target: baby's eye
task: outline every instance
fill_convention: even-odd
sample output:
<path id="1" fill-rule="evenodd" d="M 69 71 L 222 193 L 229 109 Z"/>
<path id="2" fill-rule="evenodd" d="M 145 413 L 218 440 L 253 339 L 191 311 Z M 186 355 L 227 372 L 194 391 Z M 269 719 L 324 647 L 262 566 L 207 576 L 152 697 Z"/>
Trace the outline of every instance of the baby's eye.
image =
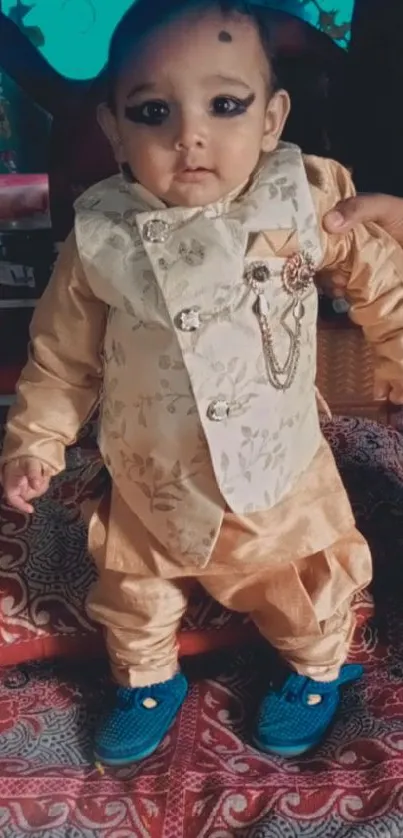
<path id="1" fill-rule="evenodd" d="M 226 117 L 232 117 L 244 113 L 247 109 L 246 103 L 238 98 L 226 96 L 218 96 L 213 99 L 210 106 L 211 111 L 215 116 Z"/>
<path id="2" fill-rule="evenodd" d="M 152 126 L 157 126 L 162 124 L 170 115 L 169 107 L 165 102 L 159 101 L 149 101 L 138 105 L 127 107 L 125 111 L 126 118 L 136 123 L 140 123 Z"/>

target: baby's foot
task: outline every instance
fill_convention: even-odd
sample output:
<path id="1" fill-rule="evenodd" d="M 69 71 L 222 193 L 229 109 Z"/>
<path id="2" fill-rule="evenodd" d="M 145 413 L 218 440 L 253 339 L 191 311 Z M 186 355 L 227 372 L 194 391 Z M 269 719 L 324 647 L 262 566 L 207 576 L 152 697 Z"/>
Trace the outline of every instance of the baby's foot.
<path id="1" fill-rule="evenodd" d="M 262 751 L 286 757 L 292 757 L 301 755 L 319 744 L 333 720 L 339 704 L 341 686 L 360 678 L 363 671 L 361 666 L 351 664 L 343 666 L 338 679 L 327 683 L 317 681 L 293 672 L 286 674 L 279 687 L 272 685 L 262 703 L 259 712 L 253 740 L 256 746 Z"/>
<path id="2" fill-rule="evenodd" d="M 179 673 L 170 680 L 147 687 L 129 688 L 121 687 L 117 689 L 115 707 L 100 726 L 95 737 L 95 760 L 110 765 L 121 765 L 140 760 L 150 755 L 156 750 L 171 726 L 187 694 L 188 684 L 184 675 Z"/>

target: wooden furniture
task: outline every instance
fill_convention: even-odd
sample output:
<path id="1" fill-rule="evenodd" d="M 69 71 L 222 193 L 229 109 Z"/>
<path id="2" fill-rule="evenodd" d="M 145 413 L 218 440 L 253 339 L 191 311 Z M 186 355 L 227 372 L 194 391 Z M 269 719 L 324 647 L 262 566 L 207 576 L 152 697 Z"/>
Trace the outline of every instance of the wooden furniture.
<path id="1" fill-rule="evenodd" d="M 318 326 L 318 363 L 317 384 L 321 394 L 329 405 L 333 414 L 365 417 L 382 423 L 396 425 L 399 419 L 399 411 L 386 400 L 375 401 L 374 396 L 374 374 L 373 351 L 370 345 L 365 341 L 361 329 L 355 326 L 344 315 L 332 321 L 320 319 Z"/>

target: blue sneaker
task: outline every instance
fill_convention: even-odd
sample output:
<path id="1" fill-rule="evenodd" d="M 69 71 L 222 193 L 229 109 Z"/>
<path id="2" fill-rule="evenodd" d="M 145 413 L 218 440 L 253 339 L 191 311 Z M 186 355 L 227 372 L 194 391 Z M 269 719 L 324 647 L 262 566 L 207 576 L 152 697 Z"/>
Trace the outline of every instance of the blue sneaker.
<path id="1" fill-rule="evenodd" d="M 343 665 L 338 679 L 327 683 L 319 682 L 293 672 L 287 675 L 279 687 L 272 685 L 268 693 L 262 702 L 259 712 L 253 742 L 261 751 L 287 757 L 299 756 L 318 745 L 332 722 L 339 705 L 341 686 L 358 679 L 364 674 L 361 665 Z"/>
<path id="2" fill-rule="evenodd" d="M 117 690 L 115 707 L 99 728 L 95 736 L 94 755 L 96 760 L 107 765 L 123 765 L 140 760 L 150 755 L 156 750 L 171 726 L 187 694 L 188 684 L 184 675 L 178 673 L 171 680 L 148 687 L 130 688 L 119 687 Z"/>

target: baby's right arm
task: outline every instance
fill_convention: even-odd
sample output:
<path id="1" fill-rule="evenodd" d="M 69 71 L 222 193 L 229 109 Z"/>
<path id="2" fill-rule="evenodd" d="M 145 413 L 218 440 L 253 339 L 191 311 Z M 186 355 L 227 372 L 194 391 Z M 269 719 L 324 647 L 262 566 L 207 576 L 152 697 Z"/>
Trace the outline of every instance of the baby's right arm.
<path id="1" fill-rule="evenodd" d="M 94 296 L 88 284 L 78 255 L 74 234 L 71 234 L 64 245 L 51 279 L 37 307 L 31 324 L 29 357 L 17 387 L 17 398 L 9 413 L 3 450 L 0 462 L 2 480 L 9 503 L 15 501 L 17 484 L 19 501 L 15 505 L 30 512 L 26 505 L 29 500 L 46 490 L 50 478 L 65 468 L 65 448 L 74 442 L 80 428 L 94 409 L 99 398 L 102 379 L 102 352 L 107 314 L 107 305 Z"/>

